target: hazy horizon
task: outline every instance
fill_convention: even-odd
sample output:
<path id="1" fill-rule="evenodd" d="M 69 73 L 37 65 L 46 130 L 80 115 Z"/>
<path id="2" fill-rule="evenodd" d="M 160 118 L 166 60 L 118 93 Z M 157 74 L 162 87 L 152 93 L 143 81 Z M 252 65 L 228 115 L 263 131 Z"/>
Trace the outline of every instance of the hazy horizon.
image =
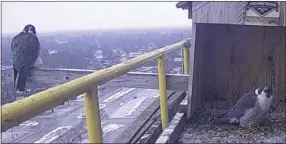
<path id="1" fill-rule="evenodd" d="M 82 32 L 86 31 L 91 32 L 104 31 L 108 32 L 109 31 L 114 31 L 112 32 L 116 31 L 129 30 L 133 30 L 137 31 L 142 30 L 146 30 L 163 29 L 180 29 L 189 28 L 191 30 L 192 27 L 190 26 L 171 26 L 167 27 L 157 27 L 159 28 L 153 27 L 154 28 L 150 27 L 144 28 L 145 27 L 141 28 L 140 27 L 136 28 L 114 28 L 98 29 L 72 29 L 68 30 L 54 31 L 42 31 L 39 33 L 40 35 L 45 34 L 43 35 L 48 34 L 54 34 L 69 33 Z M 20 32 L 20 31 L 16 32 L 4 33 L 2 31 L 2 35 L 11 36 L 16 34 Z M 38 31 L 37 32 L 38 34 Z"/>
<path id="2" fill-rule="evenodd" d="M 192 25 L 192 21 L 188 18 L 188 14 L 187 10 L 179 9 L 175 6 L 177 2 L 2 2 L 2 34 L 12 34 L 20 32 L 26 24 L 34 24 L 38 33 L 60 32 L 73 31 L 97 30 L 104 29 L 111 29 L 115 30 L 122 29 L 135 29 L 170 28 L 189 27 Z"/>

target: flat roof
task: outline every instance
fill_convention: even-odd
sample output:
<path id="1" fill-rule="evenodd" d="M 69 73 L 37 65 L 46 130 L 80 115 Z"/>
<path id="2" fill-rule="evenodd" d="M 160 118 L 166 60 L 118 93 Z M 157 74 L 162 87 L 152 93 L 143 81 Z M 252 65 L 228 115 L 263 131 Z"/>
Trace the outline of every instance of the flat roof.
<path id="1" fill-rule="evenodd" d="M 192 2 L 189 1 L 181 1 L 177 3 L 176 6 L 178 8 L 184 9 L 182 10 L 188 9 L 188 4 Z"/>
<path id="2" fill-rule="evenodd" d="M 192 7 L 191 9 L 192 5 L 192 1 L 181 1 L 177 3 L 176 6 L 178 8 L 182 8 L 180 9 L 187 10 L 185 9 L 189 10 L 188 13 L 188 18 L 191 19 L 192 19 Z"/>

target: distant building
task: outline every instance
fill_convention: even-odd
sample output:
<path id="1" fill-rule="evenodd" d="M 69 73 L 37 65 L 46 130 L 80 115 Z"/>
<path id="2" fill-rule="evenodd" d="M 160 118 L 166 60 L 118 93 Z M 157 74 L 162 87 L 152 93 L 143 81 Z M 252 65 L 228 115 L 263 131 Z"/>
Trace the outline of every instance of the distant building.
<path id="1" fill-rule="evenodd" d="M 123 55 L 120 59 L 120 62 L 123 62 L 127 60 L 127 59 L 126 55 L 124 58 Z"/>
<path id="2" fill-rule="evenodd" d="M 59 44 L 67 44 L 69 42 L 66 41 L 56 40 L 56 43 Z"/>
<path id="3" fill-rule="evenodd" d="M 138 69 L 138 71 L 143 72 L 153 72 L 151 71 L 155 69 L 155 68 L 151 66 L 149 67 L 142 67 Z"/>
<path id="4" fill-rule="evenodd" d="M 174 62 L 182 62 L 182 58 L 181 57 L 179 58 L 174 58 Z"/>
<path id="5" fill-rule="evenodd" d="M 174 69 L 173 67 L 173 71 L 176 75 L 177 74 L 181 73 L 182 69 L 181 67 L 175 67 Z"/>
<path id="6" fill-rule="evenodd" d="M 58 53 L 60 51 L 56 50 L 53 50 L 49 49 L 48 51 L 49 55 Z"/>
<path id="7" fill-rule="evenodd" d="M 103 59 L 103 54 L 102 50 L 96 50 L 94 53 L 94 57 L 99 60 Z"/>
<path id="8" fill-rule="evenodd" d="M 43 59 L 40 57 L 38 57 L 37 62 L 37 64 L 43 64 Z"/>
<path id="9" fill-rule="evenodd" d="M 136 57 L 143 54 L 143 52 L 141 51 L 137 52 L 130 52 L 129 55 L 130 58 Z"/>

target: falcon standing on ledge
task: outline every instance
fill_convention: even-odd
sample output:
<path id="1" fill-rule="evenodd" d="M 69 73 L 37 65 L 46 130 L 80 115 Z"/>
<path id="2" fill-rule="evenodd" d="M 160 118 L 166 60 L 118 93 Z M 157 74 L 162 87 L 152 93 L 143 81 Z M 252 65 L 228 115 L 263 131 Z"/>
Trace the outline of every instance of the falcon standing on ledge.
<path id="1" fill-rule="evenodd" d="M 40 44 L 38 39 L 36 35 L 36 30 L 34 26 L 30 24 L 24 27 L 23 31 L 14 37 L 13 37 L 11 45 L 13 60 L 14 81 L 14 87 L 15 91 L 25 91 L 26 80 L 28 75 L 29 75 L 30 69 L 35 63 L 38 57 L 40 48 Z"/>
<path id="2" fill-rule="evenodd" d="M 271 106 L 273 97 L 273 90 L 271 86 L 266 85 L 258 88 L 253 92 L 248 93 L 243 96 L 237 101 L 235 105 L 228 110 L 225 114 L 221 115 L 215 123 L 239 123 L 241 127 L 248 127 L 250 131 L 251 130 L 255 131 L 254 127 L 252 126 L 257 126 L 257 128 L 261 128 L 263 127 L 259 127 L 259 123 L 264 119 Z"/>

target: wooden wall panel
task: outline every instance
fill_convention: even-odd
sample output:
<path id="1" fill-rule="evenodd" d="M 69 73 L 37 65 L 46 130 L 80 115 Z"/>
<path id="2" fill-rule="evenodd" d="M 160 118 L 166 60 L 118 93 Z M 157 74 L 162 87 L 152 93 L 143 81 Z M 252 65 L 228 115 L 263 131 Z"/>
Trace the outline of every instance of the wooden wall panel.
<path id="1" fill-rule="evenodd" d="M 194 23 L 202 23 L 223 24 L 231 24 L 244 25 L 246 13 L 246 2 L 244 1 L 238 2 L 240 1 L 228 2 L 224 2 L 215 1 L 211 2 L 192 2 L 192 7 L 189 8 L 189 12 L 190 10 L 192 15 L 188 17 L 191 18 Z M 280 20 L 279 25 L 282 26 L 286 26 L 286 2 L 284 1 L 280 1 Z M 261 25 L 259 24 L 257 23 L 257 25 Z M 265 25 L 269 25 L 267 24 L 265 23 Z M 263 23 L 263 21 L 260 22 Z"/>
<path id="2" fill-rule="evenodd" d="M 235 99 L 263 84 L 269 84 L 274 87 L 276 96 L 280 99 L 286 95 L 285 53 L 286 27 L 271 27 L 249 26 L 229 25 L 197 24 L 196 46 L 195 49 L 200 49 L 197 54 L 199 57 L 201 51 L 203 57 L 198 59 L 201 62 L 194 62 L 200 66 L 196 67 L 200 74 L 200 80 L 193 84 L 200 85 L 192 87 L 200 87 L 201 93 L 204 99 L 211 99 L 216 96 L 228 99 Z"/>
<path id="3" fill-rule="evenodd" d="M 198 47 L 196 43 L 196 37 L 203 37 L 199 35 L 202 33 L 197 33 L 196 30 L 196 24 L 193 24 L 192 27 L 192 35 L 190 53 L 190 73 L 189 80 L 188 85 L 189 83 L 188 90 L 189 94 L 188 95 L 187 116 L 186 119 L 190 119 L 196 110 L 200 105 L 200 100 L 201 102 L 200 95 L 201 97 L 200 88 L 200 77 L 199 75 L 200 71 L 198 67 L 200 60 L 198 59 L 203 57 L 199 55 L 201 53 L 197 51 L 201 50 L 195 48 Z"/>
<path id="4" fill-rule="evenodd" d="M 195 23 L 209 23 L 228 24 L 244 24 L 246 2 L 240 2 L 237 1 L 233 2 L 195 2 L 194 1 L 195 5 L 192 9 L 192 21 Z M 200 4 L 195 4 L 198 3 Z"/>

